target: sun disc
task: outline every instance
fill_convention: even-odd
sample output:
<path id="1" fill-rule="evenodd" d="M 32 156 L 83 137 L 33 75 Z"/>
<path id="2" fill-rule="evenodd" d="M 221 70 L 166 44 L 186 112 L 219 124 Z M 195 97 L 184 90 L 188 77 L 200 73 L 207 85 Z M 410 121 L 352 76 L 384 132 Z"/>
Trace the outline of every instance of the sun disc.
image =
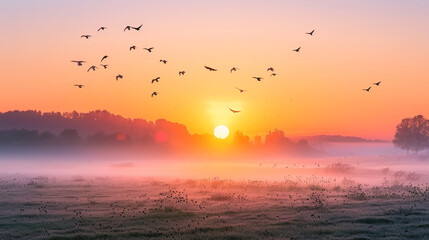
<path id="1" fill-rule="evenodd" d="M 220 138 L 218 139 L 223 139 L 227 138 L 229 134 L 229 130 L 226 126 L 222 125 L 217 126 L 214 130 L 214 133 L 215 137 Z"/>

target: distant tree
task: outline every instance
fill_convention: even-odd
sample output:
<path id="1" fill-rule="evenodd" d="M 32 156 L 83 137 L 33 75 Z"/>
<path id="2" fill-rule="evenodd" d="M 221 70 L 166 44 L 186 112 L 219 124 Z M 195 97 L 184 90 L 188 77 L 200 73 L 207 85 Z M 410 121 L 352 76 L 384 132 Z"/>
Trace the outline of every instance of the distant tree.
<path id="1" fill-rule="evenodd" d="M 80 141 L 80 137 L 78 131 L 75 129 L 64 129 L 59 135 L 60 138 L 63 143 L 68 144 L 75 144 L 79 142 Z"/>
<path id="2" fill-rule="evenodd" d="M 39 134 L 38 130 L 15 129 L 0 131 L 0 146 L 16 146 L 14 147 L 23 146 L 31 147 L 51 145 L 56 143 L 56 137 L 53 133 L 46 131 Z"/>
<path id="3" fill-rule="evenodd" d="M 242 132 L 237 131 L 234 135 L 234 143 L 235 143 L 237 147 L 249 147 L 250 145 L 250 138 L 242 133 Z"/>
<path id="4" fill-rule="evenodd" d="M 415 152 L 416 154 L 420 151 L 429 148 L 429 120 L 425 119 L 421 114 L 412 118 L 406 118 L 402 120 L 400 124 L 397 125 L 396 129 L 396 133 L 393 142 L 399 148 L 407 150 L 407 154 L 411 150 Z"/>
<path id="5" fill-rule="evenodd" d="M 292 142 L 286 137 L 284 131 L 276 129 L 268 132 L 265 137 L 265 145 L 267 145 L 269 147 L 284 147 Z"/>
<path id="6" fill-rule="evenodd" d="M 101 144 L 105 144 L 113 141 L 104 133 L 102 132 L 98 132 L 92 135 L 87 136 L 87 139 L 88 143 L 97 145 Z"/>
<path id="7" fill-rule="evenodd" d="M 39 136 L 40 140 L 41 143 L 46 144 L 52 144 L 56 143 L 57 138 L 56 138 L 55 134 L 52 134 L 54 133 L 47 131 L 42 132 Z"/>

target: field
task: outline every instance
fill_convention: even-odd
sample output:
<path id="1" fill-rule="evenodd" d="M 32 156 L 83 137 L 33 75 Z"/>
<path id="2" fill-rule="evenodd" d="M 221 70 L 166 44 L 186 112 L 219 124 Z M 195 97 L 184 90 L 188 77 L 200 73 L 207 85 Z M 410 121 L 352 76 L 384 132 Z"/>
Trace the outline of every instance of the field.
<path id="1" fill-rule="evenodd" d="M 139 178 L 82 177 L 76 176 L 68 178 L 28 177 L 8 175 L 0 178 L 0 239 L 212 239 L 429 239 L 429 186 L 425 184 L 414 184 L 387 183 L 376 185 L 363 185 L 349 179 L 335 180 L 316 176 L 287 178 L 277 181 L 260 181 L 226 180 L 217 178 L 194 180 Z"/>

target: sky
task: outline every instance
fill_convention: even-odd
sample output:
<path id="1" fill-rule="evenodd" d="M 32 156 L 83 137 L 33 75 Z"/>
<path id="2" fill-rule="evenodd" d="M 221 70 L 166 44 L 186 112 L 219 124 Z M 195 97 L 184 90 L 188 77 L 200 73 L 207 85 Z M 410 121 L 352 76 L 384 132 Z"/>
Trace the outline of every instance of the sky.
<path id="1" fill-rule="evenodd" d="M 66 112 L 75 110 L 81 112 L 102 109 L 127 117 L 151 120 L 163 118 L 185 124 L 192 133 L 210 133 L 218 125 L 226 125 L 231 132 L 240 131 L 251 136 L 260 135 L 272 129 L 282 129 L 290 136 L 326 134 L 354 135 L 369 138 L 392 139 L 397 125 L 401 119 L 419 114 L 429 116 L 429 99 L 427 95 L 429 88 L 429 1 L 332 1 L 255 1 L 190 1 L 150 1 L 29 1 L 0 1 L 0 104 L 0 111 L 21 110 L 33 110 Z M 101 70 L 100 60 L 103 55 L 110 55 L 106 61 L 110 68 Z M 122 31 L 126 25 L 136 26 L 143 24 L 141 31 Z M 362 89 L 382 80 L 381 86 L 374 86 L 367 94 Z M 70 60 L 86 60 L 86 64 L 80 68 Z M 270 78 L 267 67 L 273 67 L 278 75 Z M 91 64 L 100 67 L 94 72 L 86 72 Z M 203 65 L 217 68 L 218 72 L 208 72 Z M 154 47 L 153 53 L 144 52 L 143 47 Z M 154 77 L 160 77 L 159 83 L 150 84 Z M 79 37 L 83 34 L 93 35 L 87 40 Z M 239 71 L 230 74 L 231 67 L 239 67 Z M 227 107 L 242 111 L 234 115 Z M 137 51 L 129 51 L 130 45 L 137 45 Z M 108 30 L 96 32 L 100 26 L 106 26 Z M 85 88 L 77 89 L 73 84 L 84 84 Z M 119 81 L 114 81 L 117 74 L 125 76 Z M 152 91 L 160 92 L 158 96 L 150 98 Z M 313 37 L 304 33 L 316 29 Z M 168 64 L 159 63 L 160 58 L 168 60 Z M 253 76 L 265 77 L 260 83 Z M 186 71 L 186 75 L 179 77 L 178 71 Z M 236 87 L 248 90 L 241 94 Z M 299 53 L 293 52 L 297 47 L 302 47 Z"/>

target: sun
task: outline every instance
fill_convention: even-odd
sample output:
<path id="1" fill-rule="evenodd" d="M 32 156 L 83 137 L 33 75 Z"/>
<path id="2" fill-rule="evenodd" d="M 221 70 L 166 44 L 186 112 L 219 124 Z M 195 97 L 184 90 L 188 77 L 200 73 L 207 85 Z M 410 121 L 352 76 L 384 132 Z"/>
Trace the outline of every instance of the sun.
<path id="1" fill-rule="evenodd" d="M 229 130 L 226 126 L 222 125 L 217 126 L 214 130 L 214 133 L 215 137 L 220 138 L 218 139 L 223 139 L 227 138 L 229 134 Z"/>

